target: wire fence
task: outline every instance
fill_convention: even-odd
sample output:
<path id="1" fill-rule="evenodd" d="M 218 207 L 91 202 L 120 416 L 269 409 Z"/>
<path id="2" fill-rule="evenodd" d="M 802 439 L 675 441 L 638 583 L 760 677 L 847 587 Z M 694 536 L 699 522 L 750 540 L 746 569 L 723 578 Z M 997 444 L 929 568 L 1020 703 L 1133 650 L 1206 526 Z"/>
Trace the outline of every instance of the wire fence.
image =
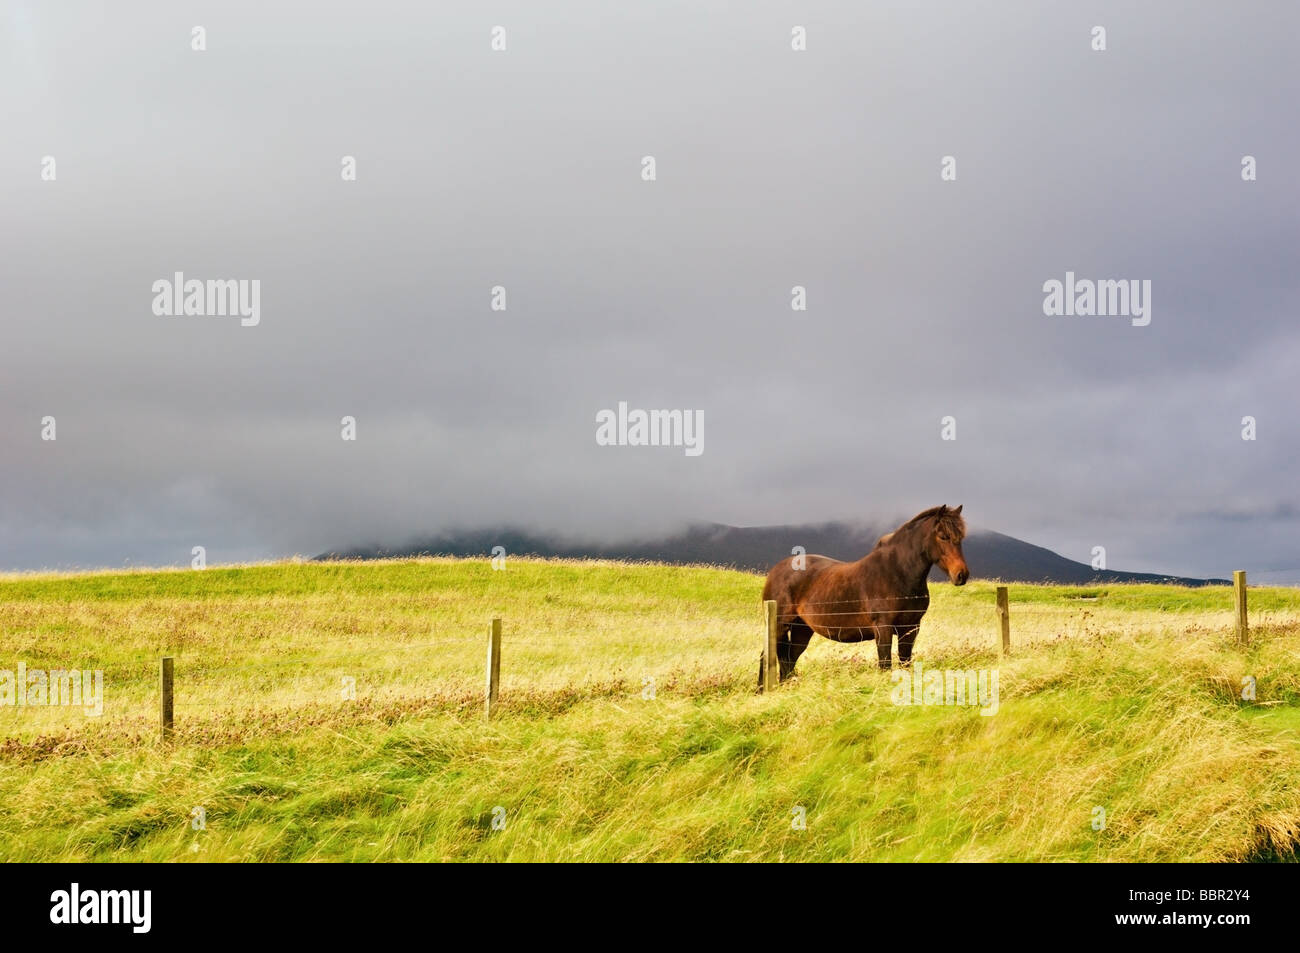
<path id="1" fill-rule="evenodd" d="M 247 711 L 347 704 L 359 700 L 382 704 L 430 700 L 461 708 L 482 693 L 492 654 L 488 634 L 473 633 L 466 624 L 433 624 L 413 639 L 386 639 L 380 630 L 348 639 L 292 644 L 293 656 L 268 658 L 240 657 L 231 650 L 182 649 L 168 654 L 174 661 L 170 681 L 159 676 L 159 655 L 145 652 L 118 661 L 104 675 L 110 691 L 101 693 L 102 712 L 85 718 L 120 717 L 129 720 L 157 717 L 160 693 L 169 696 L 172 715 L 210 717 Z M 563 626 L 564 609 L 509 620 L 501 640 L 508 661 L 499 691 L 570 692 L 584 687 L 646 698 L 679 684 L 753 683 L 755 663 L 768 649 L 758 636 L 768 625 L 763 604 L 734 613 L 675 611 L 647 649 L 645 642 L 627 643 L 620 619 L 594 624 L 584 616 L 579 630 Z M 805 620 L 820 634 L 876 655 L 876 636 L 910 630 L 914 614 L 924 613 L 920 650 L 958 652 L 1005 651 L 1010 643 L 998 637 L 1000 615 L 995 605 L 920 595 L 807 601 L 777 609 L 778 624 Z M 1226 596 L 1221 604 L 1172 600 L 1141 604 L 1144 615 L 1133 618 L 1129 606 L 1108 607 L 1103 594 L 1065 593 L 1051 602 L 1036 598 L 1011 603 L 1007 617 L 1017 651 L 1059 641 L 1133 635 L 1161 629 L 1160 614 L 1176 612 L 1212 627 L 1227 627 L 1237 612 L 1239 633 L 1244 632 L 1244 577 L 1235 597 L 1243 600 L 1239 611 Z M 37 731 L 75 722 L 76 704 L 14 705 L 9 722 L 14 729 Z M 1300 606 L 1254 611 L 1256 625 L 1300 620 Z M 83 715 L 88 689 L 82 688 Z M 999 606 L 1008 598 L 1002 586 Z"/>

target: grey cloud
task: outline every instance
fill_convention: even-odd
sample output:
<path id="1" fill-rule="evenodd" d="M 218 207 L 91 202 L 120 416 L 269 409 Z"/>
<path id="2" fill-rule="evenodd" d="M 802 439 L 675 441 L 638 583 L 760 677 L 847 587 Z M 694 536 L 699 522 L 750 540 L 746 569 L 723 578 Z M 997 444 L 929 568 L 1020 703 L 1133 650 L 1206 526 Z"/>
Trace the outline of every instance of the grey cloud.
<path id="1" fill-rule="evenodd" d="M 1037 4 L 826 4 L 798 14 L 783 4 L 504 4 L 492 9 L 396 4 L 367 8 L 13 3 L 4 20 L 0 197 L 8 224 L 0 255 L 0 567 L 186 562 L 198 543 L 217 561 L 310 552 L 464 526 L 512 524 L 608 538 L 661 531 L 693 518 L 743 524 L 877 517 L 960 501 L 974 522 L 1084 558 L 1100 542 L 1116 568 L 1214 576 L 1247 565 L 1300 566 L 1289 523 L 1295 510 L 1298 210 L 1295 37 L 1300 9 L 1267 3 L 1238 18 L 1174 3 L 1104 4 L 1086 14 Z M 705 455 L 595 446 L 595 412 L 618 403 L 705 411 Z M 1041 284 L 1069 270 L 1082 276 L 1152 279 L 1155 314 L 1145 329 L 1116 318 L 1045 318 Z M 244 330 L 234 318 L 155 318 L 150 283 L 174 273 L 262 280 L 262 325 Z M 788 50 L 791 23 L 808 24 L 809 51 Z M 1091 23 L 1107 25 L 1110 50 L 1088 51 Z M 489 52 L 488 29 L 506 25 L 510 51 Z M 1260 181 L 1240 181 L 1240 157 L 1258 156 Z M 58 416 L 58 443 L 39 441 L 42 415 Z M 188 50 L 192 24 L 208 27 L 208 52 Z M 340 156 L 357 156 L 359 181 L 339 181 Z M 508 287 L 509 312 L 488 310 L 488 290 Z M 958 417 L 958 441 L 938 440 L 940 416 Z M 940 157 L 957 156 L 958 181 L 939 182 Z M 639 158 L 656 156 L 660 180 L 640 182 Z M 794 284 L 808 286 L 809 311 L 789 311 Z M 57 156 L 58 182 L 38 181 L 44 154 Z M 342 415 L 357 416 L 359 441 L 339 440 Z M 1240 417 L 1258 417 L 1259 440 L 1239 440 Z"/>

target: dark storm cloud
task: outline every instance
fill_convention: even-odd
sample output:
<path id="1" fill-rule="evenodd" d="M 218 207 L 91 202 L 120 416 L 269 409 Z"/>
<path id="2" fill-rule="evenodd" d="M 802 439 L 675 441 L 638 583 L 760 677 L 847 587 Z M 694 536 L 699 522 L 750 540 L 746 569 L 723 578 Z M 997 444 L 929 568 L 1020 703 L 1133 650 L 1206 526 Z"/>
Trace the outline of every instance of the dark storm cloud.
<path id="1" fill-rule="evenodd" d="M 1297 7 L 1281 3 L 1228 10 L 1171 3 L 1047 9 L 1043 5 L 777 4 L 596 4 L 301 6 L 151 4 L 112 8 L 12 2 L 5 11 L 0 172 L 6 225 L 0 264 L 5 346 L 0 351 L 0 567 L 182 562 L 201 544 L 214 562 L 310 552 L 460 526 L 514 524 L 604 538 L 644 533 L 693 518 L 749 524 L 906 514 L 939 502 L 964 503 L 972 521 L 1084 558 L 1104 544 L 1111 567 L 1220 576 L 1239 566 L 1300 566 L 1295 540 L 1297 222 Z M 703 410 L 706 452 L 596 446 L 594 415 L 616 405 Z M 262 321 L 153 315 L 151 284 L 174 274 L 262 281 Z M 1042 284 L 1066 275 L 1152 281 L 1152 320 L 1044 316 Z M 791 286 L 807 286 L 809 311 L 790 311 Z M 808 51 L 789 50 L 794 23 L 808 26 Z M 1107 26 L 1108 51 L 1088 49 L 1093 24 Z M 509 311 L 488 309 L 492 286 L 508 288 Z M 941 156 L 957 157 L 957 182 L 939 181 Z M 358 181 L 340 181 L 341 156 L 357 156 Z M 641 156 L 656 156 L 658 181 L 640 181 Z M 358 441 L 339 439 L 341 416 L 357 417 Z M 1259 181 L 1240 180 L 1244 154 L 1257 156 Z M 42 416 L 58 418 L 58 441 L 40 441 Z M 42 156 L 57 158 L 57 182 L 39 181 Z M 958 440 L 939 440 L 942 416 L 957 417 Z M 489 50 L 493 25 L 507 28 L 508 51 Z M 1239 439 L 1244 415 L 1258 418 L 1258 441 Z M 207 28 L 208 50 L 190 51 L 193 25 Z"/>

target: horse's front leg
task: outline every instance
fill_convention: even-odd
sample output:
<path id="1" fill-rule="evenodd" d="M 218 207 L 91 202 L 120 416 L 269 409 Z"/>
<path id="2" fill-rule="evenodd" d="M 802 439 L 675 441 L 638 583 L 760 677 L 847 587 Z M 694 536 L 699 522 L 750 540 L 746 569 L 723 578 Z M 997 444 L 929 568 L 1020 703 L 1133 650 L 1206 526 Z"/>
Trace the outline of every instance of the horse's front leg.
<path id="1" fill-rule="evenodd" d="M 891 655 L 894 630 L 893 625 L 877 625 L 873 627 L 878 656 L 879 667 L 883 670 L 888 670 L 892 668 L 892 659 Z M 900 655 L 902 651 L 902 644 L 900 639 Z"/>
<path id="2" fill-rule="evenodd" d="M 898 636 L 898 653 L 900 665 L 907 666 L 911 664 L 912 653 L 915 640 L 919 632 L 919 625 L 911 625 L 901 629 Z"/>

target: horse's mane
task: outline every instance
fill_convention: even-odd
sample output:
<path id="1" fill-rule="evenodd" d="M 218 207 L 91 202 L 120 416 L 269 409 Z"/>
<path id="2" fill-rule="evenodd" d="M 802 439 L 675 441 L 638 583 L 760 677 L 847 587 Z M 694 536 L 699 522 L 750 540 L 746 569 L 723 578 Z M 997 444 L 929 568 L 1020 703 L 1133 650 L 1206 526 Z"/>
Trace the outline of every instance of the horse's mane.
<path id="1" fill-rule="evenodd" d="M 957 510 L 950 509 L 947 505 L 940 505 L 923 511 L 901 525 L 894 531 L 883 536 L 877 541 L 876 548 L 886 545 L 901 531 L 932 518 L 939 520 L 942 527 L 946 529 L 959 540 L 963 539 L 966 534 L 966 525 L 964 519 Z"/>

